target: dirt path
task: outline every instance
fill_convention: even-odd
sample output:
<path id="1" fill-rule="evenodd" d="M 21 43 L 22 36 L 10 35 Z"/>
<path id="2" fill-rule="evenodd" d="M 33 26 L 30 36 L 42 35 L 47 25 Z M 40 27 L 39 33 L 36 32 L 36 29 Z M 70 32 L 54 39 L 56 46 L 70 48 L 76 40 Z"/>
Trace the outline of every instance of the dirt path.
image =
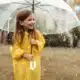
<path id="1" fill-rule="evenodd" d="M 80 49 L 74 48 L 76 49 L 70 48 L 52 48 L 46 47 L 48 48 L 45 48 L 41 55 L 42 57 L 41 56 L 42 71 L 41 80 L 80 80 Z M 10 80 L 7 78 L 11 77 L 9 75 L 12 71 L 12 64 L 11 57 L 9 51 L 9 46 L 2 46 L 4 45 L 0 46 L 0 80 Z"/>

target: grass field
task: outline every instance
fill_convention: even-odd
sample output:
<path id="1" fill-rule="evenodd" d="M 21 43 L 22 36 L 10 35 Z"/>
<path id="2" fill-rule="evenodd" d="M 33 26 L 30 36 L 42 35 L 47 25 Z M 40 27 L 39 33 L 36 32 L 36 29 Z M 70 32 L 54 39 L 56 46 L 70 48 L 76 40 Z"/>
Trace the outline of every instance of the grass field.
<path id="1" fill-rule="evenodd" d="M 41 74 L 42 72 L 41 76 L 41 80 L 80 80 L 80 49 L 78 48 L 54 48 L 46 47 L 43 51 L 41 55 L 41 64 L 42 68 L 41 71 L 42 69 Z M 9 46 L 3 45 L 1 45 L 0 48 L 0 80 L 9 80 L 12 70 L 12 62 L 11 57 L 9 51 Z"/>

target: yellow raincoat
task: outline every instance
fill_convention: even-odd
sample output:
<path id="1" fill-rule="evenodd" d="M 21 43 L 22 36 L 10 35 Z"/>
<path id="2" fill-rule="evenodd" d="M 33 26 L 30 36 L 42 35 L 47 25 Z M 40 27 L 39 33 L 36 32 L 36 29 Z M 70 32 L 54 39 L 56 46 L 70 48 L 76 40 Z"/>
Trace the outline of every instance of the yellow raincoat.
<path id="1" fill-rule="evenodd" d="M 36 62 L 36 68 L 33 70 L 30 69 L 30 61 L 25 59 L 21 57 L 25 51 L 28 55 L 29 54 L 31 53 L 31 49 L 30 40 L 28 36 L 28 34 L 26 31 L 25 33 L 22 45 L 21 46 L 17 43 L 19 42 L 14 43 L 12 47 L 11 45 L 11 54 L 13 62 L 14 77 L 14 80 L 40 80 L 40 70 L 41 72 L 40 68 L 41 70 L 40 66 L 41 68 L 40 63 L 40 54 L 44 46 L 45 42 L 44 38 L 43 37 L 39 31 L 37 31 L 37 37 L 36 35 L 37 43 L 37 47 L 35 46 L 32 47 L 32 53 L 33 57 Z"/>

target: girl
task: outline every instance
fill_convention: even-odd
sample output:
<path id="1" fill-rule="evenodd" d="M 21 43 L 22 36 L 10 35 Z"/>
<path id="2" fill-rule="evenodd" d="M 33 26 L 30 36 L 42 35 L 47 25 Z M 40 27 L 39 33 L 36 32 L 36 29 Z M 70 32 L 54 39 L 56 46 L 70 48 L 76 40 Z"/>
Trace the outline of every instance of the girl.
<path id="1" fill-rule="evenodd" d="M 13 63 L 14 76 L 14 80 L 40 80 L 40 70 L 41 72 L 40 67 L 41 67 L 40 64 L 40 54 L 44 46 L 45 42 L 45 41 L 41 33 L 36 29 L 35 30 L 34 24 L 35 26 L 35 18 L 32 13 L 31 11 L 27 10 L 28 11 L 24 10 L 23 11 L 19 11 L 17 14 L 16 21 L 16 32 L 14 34 L 13 39 L 13 43 L 11 48 L 11 52 Z"/>

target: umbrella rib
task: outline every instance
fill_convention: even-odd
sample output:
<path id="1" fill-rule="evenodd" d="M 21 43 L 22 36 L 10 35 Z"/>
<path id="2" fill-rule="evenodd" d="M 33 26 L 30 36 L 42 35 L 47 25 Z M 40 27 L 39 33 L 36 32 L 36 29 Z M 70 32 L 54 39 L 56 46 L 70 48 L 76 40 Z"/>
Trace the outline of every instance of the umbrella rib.
<path id="1" fill-rule="evenodd" d="M 26 0 L 23 0 L 26 2 L 32 4 L 32 3 Z M 33 4 L 35 4 L 36 5 L 41 3 L 39 2 L 37 2 Z"/>
<path id="2" fill-rule="evenodd" d="M 13 11 L 9 17 L 11 17 L 12 14 L 16 12 L 17 8 L 15 11 Z M 8 20 L 7 20 L 3 27 L 3 29 L 6 24 Z M 21 6 L 22 6 L 22 5 L 21 4 Z"/>
<path id="3" fill-rule="evenodd" d="M 20 4 L 27 5 L 31 5 L 29 4 L 23 3 L 13 2 L 10 4 Z"/>
<path id="4" fill-rule="evenodd" d="M 12 14 L 13 14 L 19 9 L 22 9 L 20 8 L 18 8 L 18 9 L 17 9 L 11 13 L 10 18 Z M 30 4 L 29 6 L 23 7 L 21 8 L 23 8 L 30 7 Z M 7 20 L 3 27 L 4 29 L 4 27 L 8 20 Z M 19 6 L 21 7 L 21 6 L 23 5 Z"/>
<path id="5" fill-rule="evenodd" d="M 41 4 L 40 3 L 40 2 L 36 2 L 36 3 L 33 4 L 35 5 Z M 26 2 L 30 4 L 32 4 L 31 2 L 24 0 Z"/>
<path id="6" fill-rule="evenodd" d="M 17 10 L 21 9 L 22 8 L 26 8 L 31 6 L 29 5 L 27 6 L 18 8 Z"/>
<path id="7" fill-rule="evenodd" d="M 37 5 L 41 3 L 42 2 L 39 2 L 35 3 L 35 5 Z"/>
<path id="8" fill-rule="evenodd" d="M 0 6 L 2 6 L 10 4 L 21 4 L 25 5 L 29 5 L 31 4 L 21 3 L 15 2 L 11 2 L 9 3 L 1 4 Z"/>
<path id="9" fill-rule="evenodd" d="M 51 6 L 53 5 L 45 4 L 40 4 L 40 6 Z"/>
<path id="10" fill-rule="evenodd" d="M 37 8 L 41 8 L 40 9 L 45 11 L 48 12 L 49 12 L 49 11 L 42 8 L 38 6 L 37 7 Z"/>
<path id="11" fill-rule="evenodd" d="M 24 8 L 26 8 L 21 6 L 23 6 L 22 4 L 19 9 L 18 7 L 15 11 L 14 10 L 10 16 L 18 10 L 22 8 L 21 7 Z M 30 6 L 25 6 L 28 7 Z"/>
<path id="12" fill-rule="evenodd" d="M 8 5 L 6 4 L 0 4 L 0 8 L 1 7 L 5 5 Z"/>
<path id="13" fill-rule="evenodd" d="M 14 11 L 13 12 L 10 16 L 19 9 L 21 8 L 18 8 Z M 19 6 L 22 7 L 24 5 Z M 27 6 L 26 5 L 26 7 L 27 7 Z"/>
<path id="14" fill-rule="evenodd" d="M 32 3 L 26 0 L 23 0 L 27 3 L 32 4 Z"/>

